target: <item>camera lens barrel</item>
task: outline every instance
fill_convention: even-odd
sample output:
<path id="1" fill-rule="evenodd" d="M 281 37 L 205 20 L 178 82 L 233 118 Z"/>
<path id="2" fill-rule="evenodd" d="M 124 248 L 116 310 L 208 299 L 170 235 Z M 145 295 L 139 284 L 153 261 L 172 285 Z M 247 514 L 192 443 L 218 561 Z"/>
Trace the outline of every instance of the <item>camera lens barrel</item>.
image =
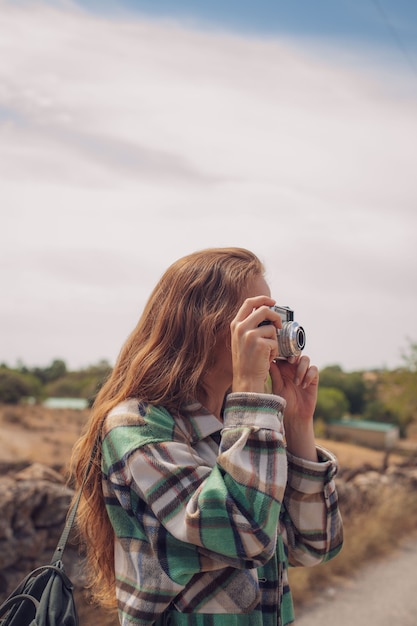
<path id="1" fill-rule="evenodd" d="M 301 353 L 305 346 L 306 340 L 306 335 L 304 329 L 296 322 L 290 321 L 292 322 L 283 322 L 282 327 L 277 335 L 278 340 L 279 356 L 282 358 L 288 358 L 292 356 L 297 356 Z"/>

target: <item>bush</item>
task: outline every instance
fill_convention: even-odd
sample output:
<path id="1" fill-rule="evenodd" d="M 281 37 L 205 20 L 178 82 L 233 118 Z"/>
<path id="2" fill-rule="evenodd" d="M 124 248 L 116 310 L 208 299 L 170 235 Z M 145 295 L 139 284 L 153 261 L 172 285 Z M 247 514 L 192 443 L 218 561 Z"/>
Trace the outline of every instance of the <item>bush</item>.
<path id="1" fill-rule="evenodd" d="M 322 388 L 319 387 L 318 394 L 318 398 L 315 413 L 314 415 L 315 419 L 321 418 L 326 423 L 333 420 L 341 419 L 349 410 L 349 403 L 344 393 L 340 389 L 324 387 Z"/>
<path id="2" fill-rule="evenodd" d="M 57 397 L 83 398 L 92 402 L 101 386 L 111 371 L 111 368 L 105 361 L 96 366 L 92 366 L 86 369 L 79 371 L 68 372 L 57 380 L 49 383 L 44 387 L 48 396 Z"/>
<path id="3" fill-rule="evenodd" d="M 4 403 L 15 404 L 19 403 L 24 398 L 31 396 L 39 397 L 41 389 L 39 382 L 32 376 L 28 374 L 23 374 L 2 366 L 0 369 L 0 402 Z"/>
<path id="4" fill-rule="evenodd" d="M 344 394 L 348 402 L 348 412 L 351 414 L 361 414 L 368 399 L 369 391 L 362 372 L 357 372 L 345 373 L 340 366 L 334 365 L 327 367 L 320 371 L 320 386 L 328 388 L 337 389 L 341 390 Z"/>

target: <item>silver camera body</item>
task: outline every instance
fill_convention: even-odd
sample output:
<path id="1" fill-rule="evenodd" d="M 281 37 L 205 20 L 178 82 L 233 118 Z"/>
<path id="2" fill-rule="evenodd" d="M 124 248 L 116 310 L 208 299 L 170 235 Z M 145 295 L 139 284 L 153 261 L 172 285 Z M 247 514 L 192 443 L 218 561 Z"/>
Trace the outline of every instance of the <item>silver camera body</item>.
<path id="1" fill-rule="evenodd" d="M 277 329 L 277 336 L 279 352 L 279 358 L 282 358 L 286 359 L 293 356 L 299 356 L 305 346 L 306 340 L 306 335 L 303 327 L 294 321 L 294 311 L 286 306 L 275 306 L 269 307 L 280 315 L 282 322 L 282 329 Z M 270 320 L 266 320 L 260 325 L 271 324 Z"/>

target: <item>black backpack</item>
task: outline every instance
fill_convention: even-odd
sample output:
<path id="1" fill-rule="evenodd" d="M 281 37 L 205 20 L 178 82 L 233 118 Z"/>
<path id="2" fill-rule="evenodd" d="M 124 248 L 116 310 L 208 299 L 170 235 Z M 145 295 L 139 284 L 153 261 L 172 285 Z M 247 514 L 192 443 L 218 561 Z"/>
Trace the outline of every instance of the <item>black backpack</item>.
<path id="1" fill-rule="evenodd" d="M 74 598 L 73 585 L 65 572 L 62 557 L 72 528 L 74 524 L 79 501 L 96 453 L 97 445 L 96 441 L 80 490 L 72 508 L 70 509 L 64 529 L 59 540 L 51 561 L 48 565 L 38 567 L 27 575 L 5 601 L 0 606 L 0 626 L 78 626 L 78 618 Z"/>

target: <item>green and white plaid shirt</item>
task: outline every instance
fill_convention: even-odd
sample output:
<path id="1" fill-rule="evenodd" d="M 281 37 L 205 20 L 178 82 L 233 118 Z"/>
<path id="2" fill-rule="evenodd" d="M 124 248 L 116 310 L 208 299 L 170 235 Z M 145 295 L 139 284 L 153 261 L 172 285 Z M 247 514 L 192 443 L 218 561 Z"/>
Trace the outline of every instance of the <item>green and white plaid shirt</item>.
<path id="1" fill-rule="evenodd" d="M 291 624 L 294 619 L 292 601 L 288 584 L 287 565 L 312 565 L 330 559 L 341 549 L 342 529 L 335 487 L 336 459 L 328 452 L 319 448 L 319 463 L 296 458 L 285 449 L 283 426 L 284 399 L 268 394 L 233 393 L 226 398 L 223 423 L 197 403 L 185 407 L 180 415 L 172 415 L 162 407 L 151 406 L 134 399 L 123 402 L 108 414 L 104 425 L 102 450 L 103 489 L 108 513 L 115 532 L 116 591 L 121 626 L 143 626 L 158 623 L 163 612 L 168 610 L 166 623 L 182 626 L 273 626 Z"/>

